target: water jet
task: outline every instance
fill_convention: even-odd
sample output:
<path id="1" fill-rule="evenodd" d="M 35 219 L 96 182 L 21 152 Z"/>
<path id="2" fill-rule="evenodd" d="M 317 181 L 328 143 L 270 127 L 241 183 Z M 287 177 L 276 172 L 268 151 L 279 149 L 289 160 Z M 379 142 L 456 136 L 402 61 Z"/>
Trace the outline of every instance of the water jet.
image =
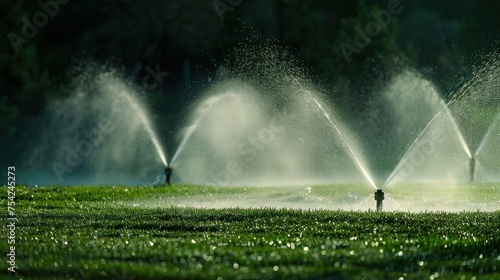
<path id="1" fill-rule="evenodd" d="M 382 189 L 391 184 L 414 182 L 422 183 L 439 182 L 445 183 L 452 182 L 470 182 L 470 167 L 467 166 L 473 155 L 463 133 L 449 107 L 451 102 L 446 102 L 440 95 L 436 87 L 417 73 L 405 72 L 396 77 L 383 92 L 382 99 L 375 104 L 384 107 L 384 101 L 388 104 L 385 112 L 388 125 L 394 122 L 394 131 L 395 137 L 386 134 L 387 143 L 395 146 L 397 151 L 393 153 L 396 164 L 387 178 L 384 183 Z M 388 151 L 390 146 L 384 146 L 382 151 Z"/>
<path id="2" fill-rule="evenodd" d="M 38 170 L 46 170 L 47 175 L 31 176 L 27 183 L 39 184 L 41 178 L 49 184 L 73 185 L 78 184 L 154 184 L 163 179 L 160 172 L 152 172 L 160 166 L 169 166 L 165 152 L 161 144 L 161 140 L 155 128 L 151 113 L 143 94 L 118 73 L 90 65 L 84 68 L 88 74 L 77 76 L 69 89 L 68 97 L 50 102 L 43 114 L 44 122 L 39 125 L 41 129 L 32 137 L 36 143 L 27 153 L 27 163 Z"/>

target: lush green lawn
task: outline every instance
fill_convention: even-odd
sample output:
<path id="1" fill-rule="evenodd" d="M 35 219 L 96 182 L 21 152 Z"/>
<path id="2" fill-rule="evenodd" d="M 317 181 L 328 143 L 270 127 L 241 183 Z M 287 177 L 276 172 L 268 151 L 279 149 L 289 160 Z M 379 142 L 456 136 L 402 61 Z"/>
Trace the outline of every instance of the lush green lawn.
<path id="1" fill-rule="evenodd" d="M 17 275 L 25 279 L 37 278 L 86 279 L 177 279 L 181 278 L 216 279 L 331 279 L 500 279 L 500 212 L 418 213 L 391 212 L 385 213 L 320 210 L 242 209 L 234 208 L 224 209 L 178 208 L 162 202 L 202 196 L 210 197 L 231 193 L 242 200 L 254 192 L 266 192 L 265 188 L 248 189 L 242 188 L 218 188 L 179 185 L 171 187 L 16 187 L 16 247 Z M 2 275 L 13 274 L 7 271 L 6 262 L 2 261 Z M 7 243 L 5 237 L 1 247 L 5 257 Z M 324 188 L 317 188 L 318 193 L 328 195 Z M 1 192 L 2 201 L 6 201 L 7 192 Z M 2 225 L 2 236 L 7 236 L 6 227 Z"/>

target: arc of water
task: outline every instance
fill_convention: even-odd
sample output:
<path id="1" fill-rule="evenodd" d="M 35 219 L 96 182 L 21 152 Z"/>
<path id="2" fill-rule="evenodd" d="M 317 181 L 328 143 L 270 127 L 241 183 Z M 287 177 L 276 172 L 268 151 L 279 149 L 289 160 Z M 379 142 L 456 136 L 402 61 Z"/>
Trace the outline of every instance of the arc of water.
<path id="1" fill-rule="evenodd" d="M 375 182 L 374 182 L 366 168 L 364 166 L 359 159 L 357 155 L 351 146 L 348 142 L 344 135 L 339 128 L 331 118 L 328 113 L 324 110 L 322 106 L 318 101 L 311 93 L 310 91 L 306 91 L 312 98 L 314 101 L 316 105 L 322 112 L 330 124 L 335 130 L 341 138 L 344 144 L 347 148 L 350 153 L 352 158 L 359 169 L 364 176 L 368 181 L 370 185 L 377 189 Z"/>
<path id="2" fill-rule="evenodd" d="M 487 141 L 493 132 L 495 127 L 496 128 L 499 124 L 500 126 L 500 110 L 495 117 L 494 121 L 492 123 L 489 127 L 479 146 L 474 155 L 475 156 L 476 156 L 480 153 L 484 146 Z"/>
<path id="3" fill-rule="evenodd" d="M 124 96 L 131 106 L 136 109 L 136 111 L 140 118 L 143 123 L 147 133 L 153 144 L 162 162 L 165 166 L 169 166 L 167 161 L 163 150 L 154 131 L 153 131 L 151 123 L 149 119 L 145 113 L 144 108 L 135 100 L 133 98 L 128 92 L 124 91 L 122 91 L 123 96 Z"/>
<path id="4" fill-rule="evenodd" d="M 466 81 L 460 88 L 455 91 L 453 95 L 455 96 L 454 100 L 447 104 L 449 105 L 459 101 L 467 91 L 467 89 L 473 88 L 477 86 L 481 79 L 477 79 L 476 77 L 487 77 L 491 79 L 495 79 L 496 75 L 490 75 L 491 72 L 499 69 L 500 63 L 500 58 L 499 53 L 495 51 L 491 55 L 487 56 L 487 60 L 483 62 L 483 66 L 473 73 L 473 78 Z"/>
<path id="5" fill-rule="evenodd" d="M 455 119 L 452 115 L 449 109 L 448 104 L 444 103 L 444 101 L 441 101 L 445 112 L 446 114 L 450 119 L 452 123 L 454 129 L 457 133 L 459 137 L 459 140 L 461 144 L 469 158 L 470 159 L 472 159 L 472 154 L 468 145 L 467 144 L 463 135 L 455 120 Z"/>
<path id="6" fill-rule="evenodd" d="M 291 77 L 298 88 L 303 92 L 308 94 L 318 108 L 323 114 L 332 128 L 334 129 L 341 138 L 342 142 L 347 149 L 351 158 L 354 162 L 362 174 L 367 180 L 371 186 L 377 189 L 377 187 L 375 183 L 371 177 L 370 174 L 361 161 L 354 150 L 349 143 L 347 139 L 340 129 L 336 124 L 331 118 L 329 114 L 326 111 L 321 104 L 313 95 L 310 91 L 303 88 L 295 77 Z"/>
<path id="7" fill-rule="evenodd" d="M 189 127 L 186 133 L 186 134 L 171 160 L 171 162 L 172 166 L 175 162 L 179 154 L 181 153 L 185 146 L 189 141 L 189 140 L 196 129 L 197 128 L 200 121 L 200 118 L 196 120 L 194 124 Z"/>
<path id="8" fill-rule="evenodd" d="M 173 156 L 171 161 L 171 165 L 173 165 L 176 160 L 183 150 L 185 146 L 189 141 L 191 137 L 201 121 L 207 113 L 206 109 L 205 111 L 200 114 L 197 118 L 195 122 L 189 127 L 180 144 Z M 228 95 L 221 95 L 216 97 L 213 101 L 208 104 L 208 109 L 223 98 L 227 96 Z M 229 96 L 233 96 L 235 95 L 231 95 Z"/>
<path id="9" fill-rule="evenodd" d="M 463 135 L 451 113 L 448 107 L 448 104 L 444 103 L 444 101 L 440 101 L 442 102 L 443 110 L 438 112 L 429 122 L 424 128 L 407 150 L 391 173 L 386 180 L 383 185 L 382 190 L 387 186 L 392 179 L 396 176 L 399 171 L 402 164 L 407 155 L 418 142 L 425 133 L 429 128 L 433 122 L 437 119 L 444 113 L 451 121 L 453 128 L 457 133 L 460 142 L 465 152 L 470 159 L 472 159 L 472 154 L 467 144 Z"/>
<path id="10" fill-rule="evenodd" d="M 391 180 L 396 176 L 400 169 L 400 167 L 403 163 L 403 161 L 406 157 L 407 155 L 418 142 L 419 140 L 425 133 L 429 128 L 434 121 L 442 114 L 442 111 L 440 111 L 432 118 L 420 133 L 414 141 L 406 151 L 405 153 L 400 159 L 398 163 L 386 180 L 382 186 L 382 190 L 386 187 Z"/>

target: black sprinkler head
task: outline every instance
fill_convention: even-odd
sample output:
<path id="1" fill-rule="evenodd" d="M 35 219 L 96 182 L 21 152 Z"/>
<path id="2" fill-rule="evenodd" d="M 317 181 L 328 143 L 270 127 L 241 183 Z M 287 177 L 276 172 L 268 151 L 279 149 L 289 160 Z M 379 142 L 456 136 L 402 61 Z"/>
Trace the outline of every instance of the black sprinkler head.
<path id="1" fill-rule="evenodd" d="M 166 182 L 169 186 L 170 184 L 170 179 L 172 172 L 172 168 L 170 166 L 166 166 L 165 169 L 165 176 Z"/>
<path id="2" fill-rule="evenodd" d="M 470 177 L 470 182 L 474 182 L 475 178 L 476 161 L 474 157 L 472 157 L 469 162 L 470 174 L 469 173 Z"/>
<path id="3" fill-rule="evenodd" d="M 377 204 L 377 211 L 380 212 L 382 211 L 382 206 L 384 198 L 384 192 L 380 189 L 375 192 L 374 199 L 376 200 Z"/>

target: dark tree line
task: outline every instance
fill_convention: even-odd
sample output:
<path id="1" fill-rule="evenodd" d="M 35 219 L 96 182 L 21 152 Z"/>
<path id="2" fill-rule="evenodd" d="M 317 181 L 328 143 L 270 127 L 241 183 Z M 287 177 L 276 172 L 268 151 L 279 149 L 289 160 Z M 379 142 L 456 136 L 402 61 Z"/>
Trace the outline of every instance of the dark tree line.
<path id="1" fill-rule="evenodd" d="M 406 64 L 419 69 L 443 89 L 452 89 L 457 75 L 474 62 L 475 53 L 493 51 L 498 45 L 500 19 L 495 11 L 500 10 L 500 2 L 484 0 L 437 1 L 431 0 L 414 1 L 376 0 L 333 1 L 291 0 L 216 1 L 204 0 L 167 1 L 93 0 L 82 1 L 54 0 L 30 1 L 16 0 L 3 0 L 0 15 L 3 21 L 1 27 L 3 38 L 0 48 L 0 131 L 3 140 L 17 136 L 16 129 L 29 129 L 29 119 L 40 114 L 50 100 L 61 98 L 68 94 L 61 86 L 69 83 L 68 71 L 78 60 L 91 59 L 102 63 L 121 65 L 128 76 L 138 81 L 148 73 L 145 69 L 159 65 L 162 71 L 170 72 L 168 78 L 147 95 L 160 125 L 166 133 L 177 129 L 172 123 L 185 115 L 184 109 L 198 95 L 203 84 L 202 80 L 214 74 L 225 56 L 243 39 L 254 34 L 263 34 L 262 38 L 274 38 L 287 47 L 312 70 L 320 82 L 335 84 L 343 95 L 335 97 L 349 106 L 362 107 L 370 92 L 367 88 L 373 85 L 371 79 L 377 79 L 390 68 Z M 388 20 L 383 16 L 397 1 L 402 9 Z M 371 22 L 379 22 L 380 30 L 372 30 L 375 36 L 367 36 L 365 28 Z M 58 3 L 57 11 L 52 7 L 53 16 L 40 5 L 50 3 Z M 31 39 L 22 34 L 30 23 L 38 30 L 30 32 Z M 356 36 L 361 36 L 359 29 L 369 41 L 356 45 Z M 34 15 L 45 10 L 47 21 Z"/>

